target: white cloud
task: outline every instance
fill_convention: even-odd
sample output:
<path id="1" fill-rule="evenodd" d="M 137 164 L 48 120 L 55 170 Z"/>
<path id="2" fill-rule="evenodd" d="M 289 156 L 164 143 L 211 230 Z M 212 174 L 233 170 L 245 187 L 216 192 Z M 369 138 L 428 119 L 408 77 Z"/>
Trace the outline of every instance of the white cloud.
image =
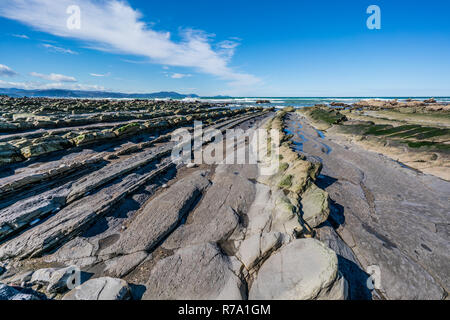
<path id="1" fill-rule="evenodd" d="M 75 82 L 77 81 L 76 78 L 70 76 L 66 76 L 66 75 L 52 73 L 47 75 L 48 74 L 44 74 L 33 72 L 31 72 L 30 75 L 36 77 L 46 80 L 60 82 Z"/>
<path id="2" fill-rule="evenodd" d="M 26 35 L 24 34 L 13 34 L 12 36 L 19 38 L 28 39 L 30 38 Z"/>
<path id="3" fill-rule="evenodd" d="M 75 55 L 78 54 L 78 53 L 69 49 L 64 48 L 56 46 L 49 44 L 45 43 L 47 44 L 43 44 L 44 47 L 50 50 L 55 52 L 67 54 L 71 54 Z"/>
<path id="4" fill-rule="evenodd" d="M 122 59 L 120 60 L 123 61 L 127 63 L 138 64 L 147 64 L 150 62 L 147 60 L 141 60 L 137 61 L 139 60 Z"/>
<path id="5" fill-rule="evenodd" d="M 18 74 L 9 67 L 5 65 L 1 64 L 0 65 L 0 76 L 9 76 L 9 77 L 17 75 Z"/>
<path id="6" fill-rule="evenodd" d="M 193 75 L 189 74 L 173 73 L 170 77 L 174 79 L 179 79 L 187 77 L 191 77 Z"/>
<path id="7" fill-rule="evenodd" d="M 109 72 L 105 74 L 90 73 L 91 76 L 96 77 L 107 77 L 111 75 L 111 73 Z"/>
<path id="8" fill-rule="evenodd" d="M 100 91 L 104 91 L 105 89 L 103 86 L 86 84 L 70 84 L 59 82 L 47 83 L 35 82 L 31 81 L 27 82 L 12 82 L 8 81 L 0 80 L 0 86 L 4 88 L 14 88 L 30 90 L 34 90 L 57 89 L 80 90 L 84 90 L 93 91 L 91 90 Z"/>
<path id="9" fill-rule="evenodd" d="M 147 57 L 153 62 L 169 66 L 190 67 L 204 73 L 212 75 L 236 85 L 249 85 L 259 83 L 259 79 L 250 74 L 235 71 L 228 65 L 231 57 L 234 53 L 235 47 L 229 44 L 220 44 L 218 50 L 214 50 L 211 44 L 211 36 L 203 32 L 189 29 L 182 31 L 182 40 L 178 42 L 171 40 L 171 35 L 167 32 L 153 30 L 150 24 L 146 24 L 142 19 L 141 13 L 122 1 L 62 0 L 58 1 L 50 0 L 10 0 L 0 6 L 0 15 L 24 23 L 42 31 L 58 36 L 82 40 L 87 42 L 91 48 L 111 52 Z M 66 11 L 69 5 L 79 5 L 81 12 L 81 29 L 67 29 L 67 20 L 69 16 Z"/>

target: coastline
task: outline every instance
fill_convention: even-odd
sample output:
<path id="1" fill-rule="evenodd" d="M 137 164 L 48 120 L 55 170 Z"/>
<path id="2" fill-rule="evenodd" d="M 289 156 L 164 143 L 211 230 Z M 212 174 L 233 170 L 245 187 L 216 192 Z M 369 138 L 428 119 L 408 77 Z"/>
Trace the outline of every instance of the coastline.
<path id="1" fill-rule="evenodd" d="M 277 111 L 269 108 L 229 108 L 223 104 L 171 101 L 104 101 L 85 100 L 80 107 L 79 100 L 38 99 L 39 105 L 18 107 L 15 99 L 7 100 L 8 106 L 2 116 L 4 135 L 0 144 L 3 172 L 0 178 L 0 278 L 2 288 L 35 299 L 181 299 L 310 299 L 314 300 L 431 298 L 440 300 L 449 294 L 448 275 L 445 266 L 448 260 L 446 228 L 449 182 L 412 170 L 381 154 L 368 151 L 356 142 L 392 138 L 391 144 L 384 145 L 386 154 L 405 138 L 424 145 L 407 151 L 420 156 L 435 154 L 439 156 L 417 162 L 423 165 L 444 161 L 444 166 L 431 166 L 437 175 L 447 172 L 447 152 L 435 147 L 447 144 L 447 107 L 434 102 L 365 101 L 349 106 L 286 108 Z M 280 149 L 278 170 L 269 176 L 258 175 L 258 164 L 239 164 L 175 163 L 169 156 L 175 145 L 170 135 L 178 129 L 193 131 L 194 120 L 203 120 L 207 128 L 216 130 L 262 128 L 279 132 L 281 140 L 275 146 Z M 378 288 L 368 289 L 369 267 L 378 266 L 384 280 Z M 66 280 L 74 269 L 83 275 L 79 288 L 68 287 Z M 206 151 L 223 142 L 209 137 L 203 146 Z M 397 116 L 389 119 L 373 116 L 387 110 Z M 102 295 L 95 295 L 96 289 L 105 286 L 111 288 Z M 420 120 L 422 125 L 409 123 Z"/>

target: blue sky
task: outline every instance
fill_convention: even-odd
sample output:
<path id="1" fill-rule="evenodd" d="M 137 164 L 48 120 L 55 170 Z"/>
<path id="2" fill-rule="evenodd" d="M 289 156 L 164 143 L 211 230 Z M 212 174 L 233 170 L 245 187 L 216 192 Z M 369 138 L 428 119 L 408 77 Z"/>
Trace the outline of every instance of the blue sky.
<path id="1" fill-rule="evenodd" d="M 233 1 L 190 0 L 172 1 L 28 0 L 1 0 L 0 5 L 0 87 L 39 88 L 62 88 L 132 92 L 174 91 L 204 95 L 263 96 L 450 96 L 450 0 L 410 1 L 403 0 L 291 1 Z M 370 15 L 365 12 L 369 5 L 378 5 L 381 10 L 381 30 L 369 30 L 365 23 Z M 74 4 L 80 7 L 81 29 L 69 30 L 66 23 L 70 15 L 66 13 L 67 7 Z"/>

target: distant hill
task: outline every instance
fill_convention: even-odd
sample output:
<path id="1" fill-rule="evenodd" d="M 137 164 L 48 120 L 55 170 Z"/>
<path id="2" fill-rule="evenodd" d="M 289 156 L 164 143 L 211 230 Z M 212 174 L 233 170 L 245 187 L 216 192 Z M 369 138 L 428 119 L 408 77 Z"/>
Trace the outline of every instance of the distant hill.
<path id="1" fill-rule="evenodd" d="M 62 89 L 31 90 L 12 88 L 0 88 L 0 95 L 7 95 L 13 97 L 42 97 L 75 98 L 139 98 L 143 99 L 162 98 L 180 99 L 187 98 L 198 98 L 199 96 L 195 94 L 180 94 L 176 92 L 167 92 L 145 93 L 131 93 L 131 94 L 115 92 L 95 91 L 68 90 Z"/>

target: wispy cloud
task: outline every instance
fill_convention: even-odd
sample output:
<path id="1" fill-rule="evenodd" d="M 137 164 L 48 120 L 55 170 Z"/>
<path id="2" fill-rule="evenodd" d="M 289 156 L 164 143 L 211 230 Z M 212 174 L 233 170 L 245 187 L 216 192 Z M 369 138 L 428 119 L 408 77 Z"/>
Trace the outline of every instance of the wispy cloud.
<path id="1" fill-rule="evenodd" d="M 193 75 L 189 74 L 173 73 L 170 77 L 174 79 L 179 79 L 187 77 L 191 77 Z"/>
<path id="2" fill-rule="evenodd" d="M 1 64 L 0 65 L 0 76 L 7 76 L 9 77 L 17 75 L 17 73 L 9 67 L 5 65 Z"/>
<path id="3" fill-rule="evenodd" d="M 33 72 L 30 73 L 31 76 L 40 78 L 46 80 L 60 82 L 77 82 L 76 78 L 73 77 L 60 74 L 50 73 L 52 74 L 44 74 Z"/>
<path id="4" fill-rule="evenodd" d="M 140 12 L 134 9 L 127 3 L 120 1 L 62 0 L 58 1 L 48 0 L 10 0 L 0 6 L 0 15 L 24 23 L 42 31 L 58 36 L 82 40 L 88 43 L 91 48 L 106 51 L 148 57 L 153 62 L 169 66 L 190 67 L 200 72 L 212 75 L 236 85 L 255 84 L 261 80 L 250 74 L 239 72 L 230 67 L 229 63 L 236 47 L 228 43 L 222 43 L 217 50 L 212 43 L 213 37 L 202 31 L 186 29 L 181 32 L 182 40 L 178 42 L 172 41 L 170 33 L 154 30 L 152 25 L 145 23 Z M 78 5 L 81 10 L 81 29 L 68 29 L 66 23 L 68 16 L 65 11 L 69 5 Z"/>
<path id="5" fill-rule="evenodd" d="M 42 45 L 51 51 L 66 54 L 71 54 L 75 55 L 78 54 L 78 53 L 69 49 L 64 48 L 53 45 L 46 43 Z"/>
<path id="6" fill-rule="evenodd" d="M 9 88 L 14 88 L 30 90 L 34 90 L 57 89 L 79 90 L 98 91 L 104 91 L 105 89 L 103 86 L 86 84 L 80 84 L 78 83 L 74 84 L 70 84 L 61 82 L 45 83 L 29 81 L 27 82 L 17 82 L 5 81 L 0 79 L 0 87 Z"/>
<path id="7" fill-rule="evenodd" d="M 27 35 L 23 34 L 14 34 L 11 36 L 17 37 L 15 38 L 29 39 L 29 37 Z"/>
<path id="8" fill-rule="evenodd" d="M 111 75 L 111 73 L 109 72 L 105 74 L 90 73 L 91 76 L 96 77 L 107 77 Z"/>
<path id="9" fill-rule="evenodd" d="M 150 62 L 147 60 L 134 60 L 126 59 L 122 59 L 120 60 L 127 63 L 138 64 L 147 64 Z"/>

